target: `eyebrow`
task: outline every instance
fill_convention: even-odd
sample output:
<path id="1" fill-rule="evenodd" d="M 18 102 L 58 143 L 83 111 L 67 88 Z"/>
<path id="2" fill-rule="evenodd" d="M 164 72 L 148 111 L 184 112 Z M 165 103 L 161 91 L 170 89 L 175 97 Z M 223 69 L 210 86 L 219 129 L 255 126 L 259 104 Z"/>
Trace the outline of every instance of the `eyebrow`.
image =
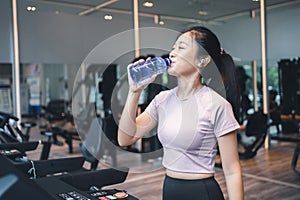
<path id="1" fill-rule="evenodd" d="M 179 44 L 188 44 L 186 42 L 182 41 L 180 41 Z"/>
<path id="2" fill-rule="evenodd" d="M 179 45 L 184 44 L 185 45 L 189 45 L 187 43 L 183 41 L 179 41 L 178 44 Z"/>

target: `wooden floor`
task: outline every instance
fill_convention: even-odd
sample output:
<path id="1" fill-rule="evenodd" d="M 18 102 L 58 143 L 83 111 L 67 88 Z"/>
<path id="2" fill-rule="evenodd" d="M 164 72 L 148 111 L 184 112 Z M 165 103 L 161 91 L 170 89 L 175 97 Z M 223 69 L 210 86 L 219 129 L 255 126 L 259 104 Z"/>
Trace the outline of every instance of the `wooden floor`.
<path id="1" fill-rule="evenodd" d="M 262 148 L 259 150 L 258 154 L 255 158 L 247 160 L 241 160 L 245 193 L 245 199 L 248 200 L 300 200 L 300 177 L 295 175 L 295 174 L 291 168 L 291 161 L 295 144 L 293 143 L 272 141 L 270 149 L 266 150 Z M 121 184 L 110 186 L 107 188 L 112 188 L 125 189 L 131 194 L 142 200 L 161 200 L 162 187 L 164 176 L 164 170 L 160 168 L 150 172 L 137 173 L 135 169 L 134 163 L 132 163 L 132 169 L 129 173 L 125 182 Z M 68 147 L 65 143 L 63 146 L 57 146 L 53 145 L 50 154 L 50 159 L 55 158 L 63 158 L 81 155 L 79 148 L 78 142 L 74 141 L 74 154 L 68 154 Z M 224 177 L 221 169 L 216 168 L 216 178 L 220 185 L 224 193 L 226 199 L 228 200 Z M 36 151 L 28 154 L 29 158 L 33 159 L 37 159 L 40 151 Z M 41 139 L 45 139 L 38 133 L 31 136 L 32 140 Z M 125 156 L 117 158 L 124 162 L 128 162 L 128 160 Z M 152 164 L 160 161 L 159 160 L 149 164 Z M 101 162 L 98 168 L 102 167 Z M 297 168 L 300 168 L 299 163 Z"/>

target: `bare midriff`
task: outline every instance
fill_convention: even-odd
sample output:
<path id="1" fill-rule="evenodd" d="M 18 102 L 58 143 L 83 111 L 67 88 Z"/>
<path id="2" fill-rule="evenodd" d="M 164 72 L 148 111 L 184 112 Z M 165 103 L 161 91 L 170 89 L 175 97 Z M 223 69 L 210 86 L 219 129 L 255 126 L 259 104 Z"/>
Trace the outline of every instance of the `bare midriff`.
<path id="1" fill-rule="evenodd" d="M 214 174 L 212 173 L 189 173 L 173 171 L 172 170 L 166 169 L 166 175 L 173 178 L 187 180 L 195 180 L 209 178 L 214 176 Z"/>

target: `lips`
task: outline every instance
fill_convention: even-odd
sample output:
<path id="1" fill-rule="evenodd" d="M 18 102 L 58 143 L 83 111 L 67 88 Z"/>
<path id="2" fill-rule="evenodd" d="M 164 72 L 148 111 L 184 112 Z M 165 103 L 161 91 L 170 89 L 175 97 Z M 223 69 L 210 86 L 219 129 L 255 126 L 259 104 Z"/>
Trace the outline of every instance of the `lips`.
<path id="1" fill-rule="evenodd" d="M 176 63 L 173 61 L 172 62 L 170 66 L 171 67 Z"/>

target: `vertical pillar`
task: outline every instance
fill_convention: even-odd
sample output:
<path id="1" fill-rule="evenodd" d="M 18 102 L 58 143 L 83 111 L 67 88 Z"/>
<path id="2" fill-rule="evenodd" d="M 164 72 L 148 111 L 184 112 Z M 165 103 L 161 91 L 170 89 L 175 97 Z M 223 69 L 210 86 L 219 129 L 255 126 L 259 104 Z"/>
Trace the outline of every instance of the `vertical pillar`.
<path id="1" fill-rule="evenodd" d="M 12 9 L 13 29 L 13 93 L 14 115 L 18 117 L 19 119 L 19 123 L 21 120 L 21 113 L 20 94 L 20 70 L 19 55 L 19 51 L 18 28 L 17 9 L 17 0 L 12 0 Z"/>
<path id="2" fill-rule="evenodd" d="M 136 58 L 140 56 L 140 46 L 139 29 L 139 18 L 138 14 L 139 16 L 138 5 L 138 0 L 133 0 L 133 17 L 134 33 L 134 42 L 135 52 L 135 56 Z"/>
<path id="3" fill-rule="evenodd" d="M 262 63 L 262 80 L 263 100 L 263 112 L 268 115 L 269 113 L 269 104 L 267 84 L 268 83 L 267 78 L 267 60 L 266 37 L 266 9 L 265 0 L 260 0 L 260 16 L 261 36 L 261 43 Z M 268 131 L 265 142 L 265 148 L 268 149 L 269 147 L 270 139 L 269 135 L 269 131 Z"/>
<path id="4" fill-rule="evenodd" d="M 135 58 L 139 57 L 140 55 L 140 46 L 139 29 L 139 17 L 138 4 L 138 0 L 133 0 L 133 16 L 134 34 L 134 42 L 135 54 Z M 141 150 L 142 138 L 135 143 L 136 148 L 140 150 Z"/>

